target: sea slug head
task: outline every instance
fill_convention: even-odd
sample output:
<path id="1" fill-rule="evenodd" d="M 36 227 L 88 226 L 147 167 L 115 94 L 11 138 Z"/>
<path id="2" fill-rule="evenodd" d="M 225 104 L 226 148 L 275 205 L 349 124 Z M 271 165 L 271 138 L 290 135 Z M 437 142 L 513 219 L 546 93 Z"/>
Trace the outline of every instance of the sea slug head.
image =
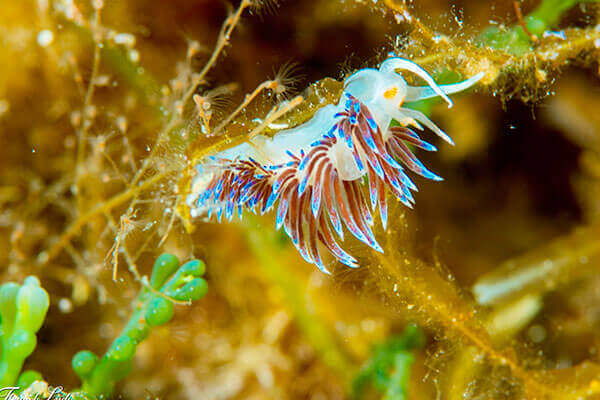
<path id="1" fill-rule="evenodd" d="M 394 111 L 400 109 L 404 103 L 406 99 L 408 89 L 408 85 L 402 74 L 398 70 L 399 68 L 396 61 L 407 61 L 396 57 L 392 58 L 389 58 L 381 64 L 379 69 L 380 79 L 378 86 L 377 101 L 376 100 L 377 105 L 389 114 L 394 114 Z"/>
<path id="2" fill-rule="evenodd" d="M 447 102 L 449 107 L 452 107 L 452 102 L 443 89 L 439 87 L 431 75 L 417 64 L 409 60 L 397 56 L 391 53 L 389 58 L 382 63 L 379 70 L 387 80 L 402 80 L 404 90 L 402 93 L 402 102 L 406 100 L 408 93 L 414 88 L 410 86 L 409 87 L 398 71 L 407 71 L 415 74 L 424 80 L 435 94 L 443 98 Z M 393 93 L 389 92 L 388 95 Z"/>
<path id="3" fill-rule="evenodd" d="M 402 75 L 398 73 L 393 69 L 391 64 L 385 64 L 387 68 L 381 69 L 376 69 L 368 68 L 359 70 L 346 79 L 344 86 L 344 92 L 349 94 L 368 107 L 378 126 L 385 131 L 391 120 L 391 115 L 404 103 L 407 93 L 408 86 Z M 345 101 L 344 97 L 341 98 L 340 105 Z"/>
<path id="4" fill-rule="evenodd" d="M 344 92 L 349 93 L 368 107 L 381 130 L 386 130 L 393 117 L 397 116 L 405 102 L 414 101 L 434 95 L 442 97 L 451 107 L 452 102 L 442 88 L 438 86 L 429 73 L 412 61 L 402 58 L 390 53 L 389 57 L 383 61 L 378 69 L 367 68 L 359 70 L 346 79 L 344 86 Z M 402 74 L 403 70 L 415 74 L 421 78 L 428 84 L 424 87 L 408 85 Z"/>

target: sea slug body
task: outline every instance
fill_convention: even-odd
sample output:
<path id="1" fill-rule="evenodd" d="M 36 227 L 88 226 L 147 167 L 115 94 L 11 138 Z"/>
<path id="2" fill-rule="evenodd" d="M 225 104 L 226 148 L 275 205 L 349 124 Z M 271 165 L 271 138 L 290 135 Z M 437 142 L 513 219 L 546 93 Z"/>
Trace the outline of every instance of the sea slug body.
<path id="1" fill-rule="evenodd" d="M 187 200 L 193 217 L 204 215 L 230 219 L 237 213 L 241 216 L 244 209 L 262 213 L 275 209 L 277 230 L 282 226 L 304 259 L 327 273 L 318 245 L 322 243 L 334 257 L 347 266 L 358 267 L 358 262 L 339 245 L 344 239 L 343 225 L 358 239 L 377 251 L 383 252 L 371 229 L 374 222 L 372 213 L 378 208 L 383 227 L 387 225 L 387 209 L 386 190 L 391 191 L 402 203 L 411 208 L 414 201 L 412 193 L 417 187 L 406 174 L 405 168 L 428 179 L 439 181 L 440 177 L 426 168 L 415 156 L 409 145 L 428 151 L 436 151 L 435 147 L 422 139 L 411 127 L 421 131 L 423 125 L 451 144 L 453 140 L 421 112 L 403 107 L 404 103 L 439 96 L 453 106 L 447 95 L 467 89 L 481 79 L 482 73 L 456 84 L 438 86 L 427 72 L 411 61 L 392 55 L 376 69 L 367 68 L 357 71 L 345 80 L 343 92 L 338 103 L 323 107 L 307 122 L 294 128 L 280 131 L 273 137 L 258 135 L 248 142 L 214 155 L 195 166 L 195 174 Z M 400 70 L 412 72 L 425 80 L 428 86 L 422 87 L 409 86 L 400 74 Z M 365 176 L 368 190 L 362 189 Z"/>

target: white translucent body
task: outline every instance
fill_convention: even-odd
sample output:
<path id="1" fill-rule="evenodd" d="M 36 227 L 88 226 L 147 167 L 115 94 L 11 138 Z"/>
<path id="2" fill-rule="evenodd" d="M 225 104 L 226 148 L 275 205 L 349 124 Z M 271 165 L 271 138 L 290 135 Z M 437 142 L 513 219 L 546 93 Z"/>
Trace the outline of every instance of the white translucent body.
<path id="1" fill-rule="evenodd" d="M 441 95 L 451 108 L 452 103 L 446 94 L 462 91 L 476 83 L 483 75 L 479 74 L 465 81 L 455 84 L 438 86 L 428 74 L 416 64 L 408 60 L 397 57 L 390 57 L 382 63 L 379 69 L 362 69 L 348 77 L 344 83 L 344 92 L 352 95 L 369 108 L 377 125 L 381 129 L 384 139 L 389 135 L 388 128 L 393 119 L 404 125 L 411 125 L 419 129 L 424 125 L 448 142 L 453 144 L 452 140 L 421 112 L 401 107 L 406 102 L 411 102 Z M 264 165 L 275 165 L 289 162 L 288 150 L 299 157 L 301 151 L 308 152 L 312 143 L 322 138 L 336 122 L 335 114 L 344 111 L 346 96 L 342 95 L 338 103 L 329 105 L 319 109 L 309 121 L 297 127 L 280 131 L 273 137 L 259 135 L 251 140 L 252 144 L 245 143 L 214 155 L 215 160 L 224 159 L 232 160 L 253 158 Z M 330 149 L 330 157 L 342 180 L 356 180 L 367 172 L 359 170 L 348 146 L 341 140 Z M 197 165 L 197 174 L 192 183 L 192 193 L 187 200 L 191 207 L 200 192 L 208 185 L 212 176 L 212 169 Z M 418 75 L 426 81 L 429 86 L 421 87 L 413 87 L 408 85 L 397 70 L 407 70 Z M 192 214 L 201 214 L 201 210 L 194 210 Z"/>

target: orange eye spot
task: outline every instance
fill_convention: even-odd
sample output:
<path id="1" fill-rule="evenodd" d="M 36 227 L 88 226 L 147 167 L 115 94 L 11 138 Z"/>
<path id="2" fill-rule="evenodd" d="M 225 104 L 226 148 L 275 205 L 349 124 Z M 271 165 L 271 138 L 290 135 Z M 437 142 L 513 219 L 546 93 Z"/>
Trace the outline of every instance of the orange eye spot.
<path id="1" fill-rule="evenodd" d="M 396 86 L 393 87 L 387 90 L 383 93 L 384 98 L 388 99 L 392 99 L 393 98 L 397 95 L 398 89 Z"/>

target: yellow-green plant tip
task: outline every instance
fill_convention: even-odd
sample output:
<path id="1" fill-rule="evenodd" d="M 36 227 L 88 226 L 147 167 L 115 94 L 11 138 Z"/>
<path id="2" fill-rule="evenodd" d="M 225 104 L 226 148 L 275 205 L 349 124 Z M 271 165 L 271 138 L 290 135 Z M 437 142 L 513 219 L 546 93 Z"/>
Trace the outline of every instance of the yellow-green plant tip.
<path id="1" fill-rule="evenodd" d="M 202 261 L 198 260 L 191 260 L 184 264 L 181 268 L 182 273 L 195 276 L 203 276 L 206 270 L 205 264 Z"/>
<path id="2" fill-rule="evenodd" d="M 107 353 L 107 357 L 115 361 L 125 361 L 131 359 L 135 353 L 136 347 L 136 342 L 132 339 L 127 336 L 121 336 L 114 341 L 111 347 Z"/>
<path id="3" fill-rule="evenodd" d="M 26 277 L 23 284 L 24 286 L 27 285 L 40 286 L 40 282 L 38 278 L 36 276 L 32 275 Z"/>
<path id="4" fill-rule="evenodd" d="M 43 380 L 43 379 L 42 375 L 38 372 L 33 370 L 27 370 L 20 375 L 17 381 L 17 382 L 16 386 L 20 388 L 21 389 L 25 389 L 35 382 Z"/>
<path id="5" fill-rule="evenodd" d="M 166 323 L 173 317 L 174 307 L 171 301 L 161 297 L 155 297 L 150 303 L 145 313 L 145 318 L 149 326 L 155 326 L 162 325 Z"/>
<path id="6" fill-rule="evenodd" d="M 35 334 L 29 331 L 25 330 L 21 330 L 16 332 L 10 337 L 6 351 L 12 357 L 14 356 L 23 359 L 27 357 L 32 353 L 35 348 L 37 341 Z"/>
<path id="7" fill-rule="evenodd" d="M 30 280 L 19 289 L 17 296 L 17 326 L 27 329 L 33 332 L 37 332 L 40 328 L 45 318 L 49 305 L 49 297 L 46 291 L 38 285 L 39 283 L 35 277 L 28 277 L 36 280 Z"/>
<path id="8" fill-rule="evenodd" d="M 151 327 L 166 324 L 172 319 L 174 312 L 174 301 L 166 296 L 156 294 L 145 286 L 139 295 L 132 316 L 122 333 L 112 344 L 106 353 L 99 359 L 92 353 L 88 351 L 79 352 L 72 358 L 72 367 L 83 383 L 78 393 L 85 398 L 93 398 L 98 400 L 112 395 L 117 382 L 126 377 L 131 370 L 136 349 L 139 344 L 149 335 Z M 207 283 L 202 279 L 193 276 L 204 273 L 205 267 L 203 263 L 196 260 L 187 263 L 179 268 L 179 260 L 172 254 L 165 253 L 158 257 L 155 263 L 150 283 L 155 289 L 168 296 L 172 296 L 179 288 L 188 300 L 200 298 L 206 293 Z"/>
<path id="9" fill-rule="evenodd" d="M 196 278 L 194 279 L 175 291 L 174 298 L 181 301 L 193 301 L 198 300 L 205 296 L 208 290 L 208 284 L 204 279 L 200 278 Z"/>
<path id="10" fill-rule="evenodd" d="M 170 276 L 176 271 L 179 266 L 179 261 L 175 255 L 167 253 L 164 253 L 158 257 L 155 262 L 150 282 L 151 286 L 158 291 L 164 284 L 168 278 Z"/>
<path id="11" fill-rule="evenodd" d="M 72 367 L 75 373 L 82 379 L 85 377 L 90 375 L 93 371 L 98 362 L 98 358 L 93 352 L 86 350 L 77 353 L 72 359 Z"/>

